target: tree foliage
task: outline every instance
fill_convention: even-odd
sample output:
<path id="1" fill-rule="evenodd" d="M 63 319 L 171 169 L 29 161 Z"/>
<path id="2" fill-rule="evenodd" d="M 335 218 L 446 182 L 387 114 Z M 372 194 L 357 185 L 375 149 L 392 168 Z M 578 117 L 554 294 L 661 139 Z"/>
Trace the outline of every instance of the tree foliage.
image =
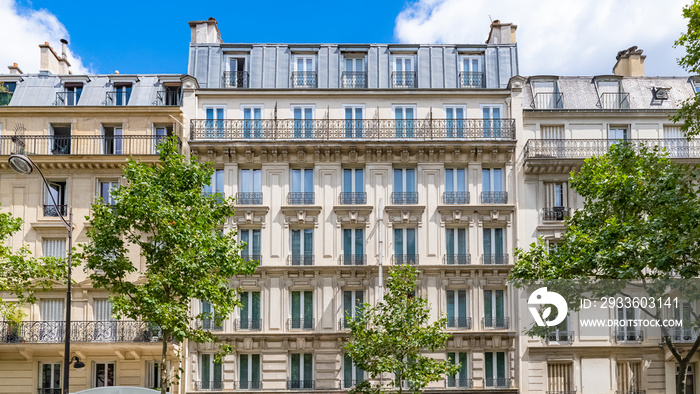
<path id="1" fill-rule="evenodd" d="M 217 325 L 239 305 L 237 290 L 230 286 L 230 279 L 235 275 L 253 273 L 257 263 L 243 260 L 234 233 L 222 234 L 225 218 L 234 215 L 233 198 L 223 199 L 220 194 L 206 195 L 202 193 L 203 187 L 209 185 L 213 169 L 177 153 L 177 143 L 172 139 L 159 145 L 160 163 L 155 165 L 129 160 L 124 170 L 125 184 L 112 192 L 114 205 L 106 205 L 103 200 L 92 205 L 92 215 L 88 218 L 92 227 L 88 231 L 89 243 L 84 246 L 84 257 L 87 271 L 96 288 L 104 288 L 110 291 L 115 316 L 152 322 L 161 328 L 163 349 L 162 361 L 164 366 L 168 341 L 218 342 L 217 338 L 209 331 L 202 329 L 202 319 L 212 319 Z M 192 305 L 198 300 L 207 300 L 216 312 L 214 316 L 208 313 L 193 314 Z M 161 372 L 162 394 L 167 388 L 165 368 Z M 220 344 L 223 352 L 230 351 L 230 345 Z M 134 259 L 130 254 L 132 250 L 137 250 L 140 256 Z"/>
<path id="2" fill-rule="evenodd" d="M 692 4 L 686 6 L 683 10 L 683 15 L 687 22 L 687 31 L 680 36 L 675 42 L 674 47 L 684 47 L 686 54 L 678 60 L 679 65 L 692 75 L 700 75 L 700 1 L 694 0 Z M 696 95 L 684 101 L 681 107 L 673 118 L 674 122 L 681 122 L 681 128 L 685 133 L 687 137 L 697 136 L 700 132 L 700 103 Z"/>
<path id="3" fill-rule="evenodd" d="M 421 355 L 421 351 L 433 352 L 439 349 L 444 349 L 450 334 L 444 332 L 447 322 L 445 318 L 429 324 L 430 307 L 425 299 L 414 295 L 416 284 L 417 270 L 407 265 L 394 268 L 390 271 L 387 286 L 388 292 L 375 307 L 365 304 L 354 319 L 350 321 L 351 339 L 343 348 L 352 359 L 354 364 L 366 372 L 374 379 L 381 377 L 383 373 L 389 373 L 394 375 L 393 381 L 388 385 L 390 390 L 397 386 L 399 394 L 407 390 L 403 383 L 408 381 L 408 391 L 419 392 L 429 383 L 440 379 L 446 374 L 455 374 L 458 370 L 459 365 L 452 365 L 445 361 L 440 361 Z M 355 392 L 380 392 L 384 389 L 381 384 L 373 386 L 367 381 L 355 388 Z"/>
<path id="4" fill-rule="evenodd" d="M 570 185 L 583 199 L 584 207 L 567 220 L 565 233 L 556 248 L 548 248 L 542 240 L 531 245 L 528 251 L 516 250 L 518 258 L 511 273 L 511 279 L 516 286 L 525 287 L 541 281 L 567 298 L 570 309 L 578 310 L 580 298 L 589 293 L 593 298 L 615 295 L 627 295 L 630 289 L 644 290 L 644 294 L 656 297 L 675 293 L 690 303 L 700 299 L 700 291 L 696 279 L 700 272 L 700 244 L 696 241 L 700 236 L 700 198 L 698 194 L 698 172 L 688 166 L 671 161 L 657 148 L 651 150 L 626 144 L 614 144 L 607 155 L 587 159 L 579 172 L 571 174 Z M 689 352 L 682 355 L 670 338 L 666 328 L 661 327 L 665 342 L 681 367 L 680 383 L 684 377 L 685 367 L 700 343 L 699 337 Z M 663 319 L 670 311 L 661 309 L 641 308 L 648 318 Z M 682 384 L 677 384 L 677 389 L 682 391 Z M 531 333 L 539 333 L 534 328 Z"/>

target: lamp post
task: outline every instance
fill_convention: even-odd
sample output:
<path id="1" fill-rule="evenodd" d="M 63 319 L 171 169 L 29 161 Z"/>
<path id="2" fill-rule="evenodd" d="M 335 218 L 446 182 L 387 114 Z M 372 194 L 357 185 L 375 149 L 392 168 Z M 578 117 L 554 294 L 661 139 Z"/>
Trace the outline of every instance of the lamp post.
<path id="1" fill-rule="evenodd" d="M 67 264 L 68 268 L 65 321 L 65 332 L 64 365 L 63 394 L 69 394 L 69 375 L 70 365 L 74 360 L 76 368 L 84 368 L 85 364 L 76 357 L 72 361 L 70 357 L 71 301 L 71 295 L 72 247 L 73 219 L 72 208 L 70 209 L 68 222 L 63 216 L 63 212 L 58 206 L 52 193 L 49 192 L 53 206 L 68 231 L 68 249 Z M 16 172 L 23 175 L 28 175 L 32 173 L 34 168 L 39 172 L 46 188 L 50 188 L 48 183 L 45 177 L 37 165 L 28 157 L 24 155 L 12 153 L 9 157 L 9 166 Z"/>

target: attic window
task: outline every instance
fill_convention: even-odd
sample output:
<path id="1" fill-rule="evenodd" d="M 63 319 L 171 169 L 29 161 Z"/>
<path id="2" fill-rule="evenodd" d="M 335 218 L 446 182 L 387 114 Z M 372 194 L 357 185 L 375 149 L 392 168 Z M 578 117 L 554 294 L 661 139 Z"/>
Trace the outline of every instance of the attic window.
<path id="1" fill-rule="evenodd" d="M 669 97 L 669 92 L 670 88 L 658 87 L 653 87 L 652 90 L 654 100 L 660 100 L 658 101 L 667 100 Z"/>

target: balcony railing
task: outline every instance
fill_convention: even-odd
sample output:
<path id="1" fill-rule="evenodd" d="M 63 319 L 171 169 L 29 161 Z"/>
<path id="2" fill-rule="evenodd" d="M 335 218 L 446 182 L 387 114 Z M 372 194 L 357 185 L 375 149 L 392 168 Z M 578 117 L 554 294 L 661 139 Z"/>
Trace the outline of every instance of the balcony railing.
<path id="1" fill-rule="evenodd" d="M 484 386 L 487 387 L 505 388 L 509 388 L 511 386 L 511 382 L 510 379 L 506 378 L 485 378 L 484 381 Z"/>
<path id="2" fill-rule="evenodd" d="M 244 261 L 254 262 L 258 262 L 258 264 L 260 264 L 262 255 L 258 254 L 242 254 L 241 257 Z"/>
<path id="3" fill-rule="evenodd" d="M 350 322 L 351 322 L 356 319 L 352 316 L 346 316 L 340 319 L 339 320 L 339 329 L 342 330 L 349 330 L 350 328 Z"/>
<path id="4" fill-rule="evenodd" d="M 367 73 L 362 71 L 350 72 L 346 71 L 341 74 L 341 84 L 342 88 L 351 88 L 349 89 L 358 88 L 367 88 Z"/>
<path id="5" fill-rule="evenodd" d="M 367 203 L 367 192 L 342 192 L 340 194 L 339 203 L 346 205 L 362 205 Z"/>
<path id="6" fill-rule="evenodd" d="M 261 319 L 236 319 L 234 323 L 237 330 L 243 330 L 258 331 L 262 329 L 262 323 Z"/>
<path id="7" fill-rule="evenodd" d="M 154 104 L 161 106 L 181 106 L 181 91 L 163 90 L 161 91 L 157 91 L 155 100 Z"/>
<path id="8" fill-rule="evenodd" d="M 263 196 L 261 192 L 238 192 L 235 197 L 236 203 L 242 205 L 262 205 Z"/>
<path id="9" fill-rule="evenodd" d="M 224 73 L 222 80 L 222 84 L 224 88 L 248 88 L 249 86 L 248 80 L 249 80 L 247 71 L 228 71 Z"/>
<path id="10" fill-rule="evenodd" d="M 393 257 L 393 264 L 396 265 L 417 265 L 418 263 L 418 257 L 420 257 L 416 254 L 394 254 Z"/>
<path id="11" fill-rule="evenodd" d="M 445 382 L 447 388 L 473 388 L 473 380 L 471 379 L 458 379 L 454 377 L 448 377 Z"/>
<path id="12" fill-rule="evenodd" d="M 13 94 L 12 92 L 0 92 L 0 106 L 5 106 L 9 105 L 10 102 Z"/>
<path id="13" fill-rule="evenodd" d="M 0 136 L 0 155 L 8 155 L 12 153 L 19 153 L 27 155 L 158 155 L 158 144 L 165 140 L 165 136 L 141 135 L 105 136 L 96 135 L 64 136 L 36 135 L 25 135 L 23 136 Z M 178 137 L 178 151 L 182 148 Z"/>
<path id="14" fill-rule="evenodd" d="M 486 191 L 481 193 L 481 204 L 506 204 L 508 201 L 508 197 L 507 192 L 501 191 Z"/>
<path id="15" fill-rule="evenodd" d="M 471 255 L 469 254 L 446 254 L 444 257 L 444 263 L 448 265 L 466 265 L 470 264 L 470 259 Z"/>
<path id="16" fill-rule="evenodd" d="M 160 329 L 152 323 L 140 321 L 71 321 L 71 342 L 151 342 L 158 341 L 160 337 Z M 65 333 L 65 321 L 24 321 L 17 324 L 5 321 L 0 321 L 0 343 L 58 343 L 64 341 Z"/>
<path id="17" fill-rule="evenodd" d="M 63 394 L 62 388 L 39 388 L 38 390 L 38 394 Z"/>
<path id="18" fill-rule="evenodd" d="M 314 192 L 289 192 L 287 198 L 287 204 L 292 205 L 313 205 L 315 200 L 315 196 Z"/>
<path id="19" fill-rule="evenodd" d="M 700 333 L 693 328 L 676 328 L 672 330 L 672 335 L 671 337 L 673 342 L 680 343 L 694 343 Z"/>
<path id="20" fill-rule="evenodd" d="M 398 72 L 394 71 L 396 72 L 392 72 L 391 79 L 393 89 L 394 88 L 416 88 L 417 84 L 416 71 L 408 71 Z"/>
<path id="21" fill-rule="evenodd" d="M 342 385 L 341 389 L 350 389 L 356 386 L 356 385 L 365 381 L 365 379 L 341 379 L 341 385 Z"/>
<path id="22" fill-rule="evenodd" d="M 563 97 L 562 93 L 558 92 L 539 92 L 534 95 L 533 100 L 532 107 L 536 109 L 559 109 L 563 108 Z"/>
<path id="23" fill-rule="evenodd" d="M 482 327 L 488 329 L 509 329 L 509 317 L 494 317 L 492 318 L 482 318 Z"/>
<path id="24" fill-rule="evenodd" d="M 482 264 L 489 265 L 501 265 L 508 264 L 508 254 L 485 254 L 483 255 L 482 256 Z"/>
<path id="25" fill-rule="evenodd" d="M 351 120 L 339 119 L 311 119 L 307 120 L 289 119 L 264 119 L 260 120 L 226 119 L 218 120 L 196 119 L 191 120 L 191 140 L 217 139 L 234 140 L 258 140 L 262 139 L 275 140 L 295 140 L 299 139 L 322 140 L 383 140 L 396 139 L 407 140 L 494 139 L 515 139 L 515 124 L 512 118 L 501 118 L 499 119 L 416 119 L 411 120 L 377 119 Z"/>
<path id="26" fill-rule="evenodd" d="M 317 79 L 316 72 L 312 71 L 293 71 L 291 79 L 291 86 L 294 88 L 317 88 Z"/>
<path id="27" fill-rule="evenodd" d="M 642 147 L 653 148 L 657 146 L 666 150 L 670 158 L 700 158 L 700 139 L 693 139 L 689 141 L 683 137 L 675 139 L 635 139 L 623 141 L 615 139 L 551 139 L 547 140 L 531 139 L 525 144 L 524 155 L 526 159 L 544 158 L 551 159 L 583 159 L 608 153 L 611 146 L 618 143 L 624 143 L 637 151 Z"/>
<path id="28" fill-rule="evenodd" d="M 485 88 L 485 80 L 483 72 L 459 72 L 459 88 Z"/>
<path id="29" fill-rule="evenodd" d="M 312 254 L 301 254 L 299 255 L 291 255 L 290 258 L 290 264 L 293 266 L 310 266 L 314 265 L 314 255 Z"/>
<path id="30" fill-rule="evenodd" d="M 67 214 L 67 205 L 58 205 L 54 206 L 53 204 L 44 204 L 43 208 L 44 216 L 49 217 L 53 217 L 66 216 Z"/>
<path id="31" fill-rule="evenodd" d="M 418 204 L 418 192 L 391 192 L 391 198 L 392 204 L 399 205 Z"/>
<path id="32" fill-rule="evenodd" d="M 73 106 L 77 105 L 80 96 L 77 96 L 77 92 L 67 91 L 62 92 L 56 92 L 56 99 L 53 106 Z"/>
<path id="33" fill-rule="evenodd" d="M 573 342 L 573 338 L 574 334 L 573 331 L 557 331 L 559 330 L 547 333 L 546 340 L 548 342 L 569 343 Z"/>
<path id="34" fill-rule="evenodd" d="M 312 380 L 288 380 L 287 383 L 287 388 L 290 390 L 313 390 L 315 386 L 315 382 Z"/>
<path id="35" fill-rule="evenodd" d="M 215 320 L 213 319 L 203 319 L 202 322 L 202 329 L 211 331 L 215 331 L 218 332 L 223 331 L 223 325 L 221 324 L 216 324 Z"/>
<path id="36" fill-rule="evenodd" d="M 342 254 L 340 257 L 340 264 L 348 266 L 362 266 L 366 265 L 366 254 Z"/>
<path id="37" fill-rule="evenodd" d="M 105 105 L 110 106 L 124 106 L 128 105 L 128 102 L 130 98 L 130 92 L 127 89 L 121 90 L 110 91 L 106 92 Z"/>
<path id="38" fill-rule="evenodd" d="M 640 329 L 617 329 L 614 333 L 614 338 L 615 342 L 621 343 L 628 342 L 635 342 L 635 343 L 643 341 L 643 331 Z"/>
<path id="39" fill-rule="evenodd" d="M 195 391 L 219 391 L 223 390 L 223 381 L 195 381 L 194 383 L 195 387 Z"/>
<path id="40" fill-rule="evenodd" d="M 570 217 L 570 208 L 566 207 L 552 207 L 548 208 L 542 208 L 542 216 L 543 220 L 550 221 L 564 221 L 566 217 Z"/>
<path id="41" fill-rule="evenodd" d="M 600 108 L 605 109 L 629 109 L 630 104 L 629 99 L 629 93 L 601 93 L 599 98 L 600 104 Z"/>
<path id="42" fill-rule="evenodd" d="M 314 330 L 314 318 L 288 318 L 288 328 L 291 330 Z"/>
<path id="43" fill-rule="evenodd" d="M 470 203 L 470 196 L 469 192 L 465 191 L 453 191 L 451 192 L 444 192 L 442 196 L 442 200 L 443 204 L 449 205 L 468 204 Z"/>
<path id="44" fill-rule="evenodd" d="M 260 390 L 262 389 L 262 385 L 261 381 L 254 381 L 244 380 L 242 381 L 238 381 L 234 382 L 235 386 L 234 389 L 241 390 Z"/>
<path id="45" fill-rule="evenodd" d="M 451 318 L 447 318 L 447 326 L 448 328 L 452 328 L 471 329 L 472 327 L 472 318 L 470 317 L 453 317 Z"/>

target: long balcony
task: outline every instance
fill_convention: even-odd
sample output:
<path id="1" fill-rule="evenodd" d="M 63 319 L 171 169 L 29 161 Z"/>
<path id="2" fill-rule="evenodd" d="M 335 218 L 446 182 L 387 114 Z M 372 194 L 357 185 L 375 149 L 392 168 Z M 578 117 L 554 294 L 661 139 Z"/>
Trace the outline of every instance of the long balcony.
<path id="1" fill-rule="evenodd" d="M 459 88 L 484 88 L 486 87 L 485 83 L 484 72 L 459 72 Z"/>
<path id="2" fill-rule="evenodd" d="M 248 71 L 228 71 L 224 73 L 222 80 L 222 86 L 225 88 L 248 88 L 249 84 Z"/>
<path id="3" fill-rule="evenodd" d="M 455 139 L 494 140 L 511 140 L 515 138 L 515 122 L 512 118 L 489 119 L 423 119 L 405 120 L 383 119 L 350 120 L 340 119 L 312 119 L 308 120 L 288 119 L 270 119 L 256 120 L 228 119 L 218 120 L 196 119 L 191 120 L 191 140 L 362 140 L 450 140 Z"/>
<path id="4" fill-rule="evenodd" d="M 367 88 L 367 73 L 363 71 L 350 72 L 346 71 L 341 74 L 341 87 L 349 89 L 360 89 Z"/>
<path id="5" fill-rule="evenodd" d="M 103 136 L 99 135 L 61 136 L 39 135 L 24 135 L 22 136 L 0 136 L 0 155 L 8 155 L 12 153 L 21 153 L 27 155 L 158 155 L 158 144 L 164 140 L 164 136 L 141 135 Z M 178 137 L 178 152 L 181 148 L 181 143 Z"/>
<path id="6" fill-rule="evenodd" d="M 684 138 L 675 138 L 671 139 L 632 139 L 623 141 L 615 139 L 531 139 L 527 141 L 524 150 L 524 159 L 583 159 L 608 153 L 611 146 L 623 142 L 638 151 L 643 146 L 651 149 L 657 146 L 664 149 L 670 158 L 700 158 L 700 139 L 693 139 L 689 141 Z"/>
<path id="7" fill-rule="evenodd" d="M 91 343 L 96 342 L 155 342 L 160 340 L 160 329 L 150 322 L 138 321 L 71 321 L 71 342 Z M 18 324 L 5 321 L 0 321 L 0 343 L 63 343 L 65 336 L 65 321 L 23 321 Z"/>

